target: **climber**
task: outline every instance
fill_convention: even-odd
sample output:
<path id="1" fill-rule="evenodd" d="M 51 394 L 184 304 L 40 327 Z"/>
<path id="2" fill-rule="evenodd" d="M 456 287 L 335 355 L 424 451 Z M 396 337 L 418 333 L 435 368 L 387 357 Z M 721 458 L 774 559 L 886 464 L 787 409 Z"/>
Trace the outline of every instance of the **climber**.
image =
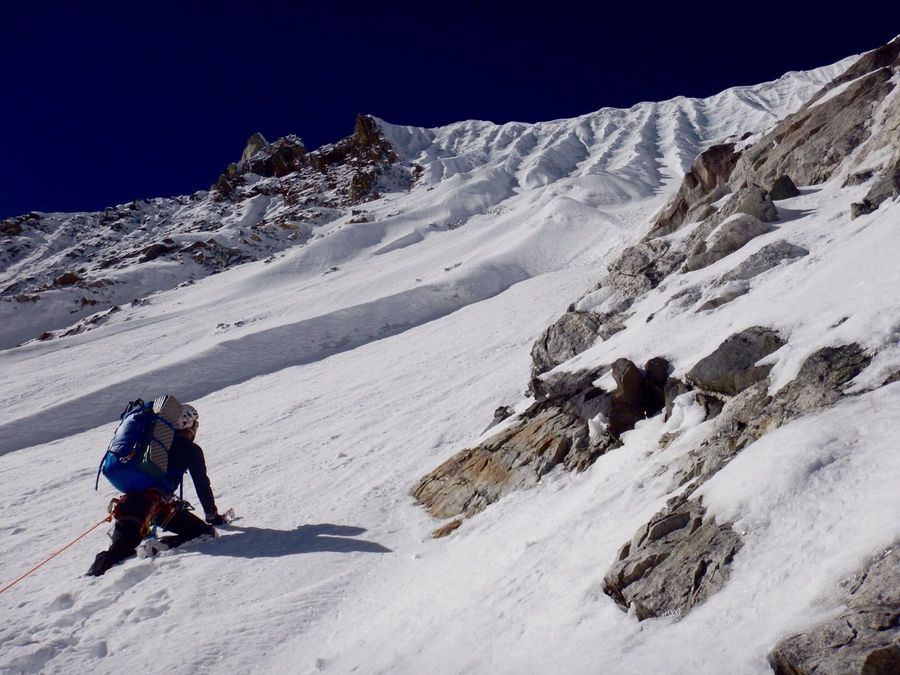
<path id="1" fill-rule="evenodd" d="M 116 500 L 112 513 L 115 520 L 111 544 L 108 549 L 97 554 L 87 576 L 100 576 L 114 565 L 135 554 L 138 545 L 157 526 L 174 534 L 160 538 L 153 553 L 175 547 L 187 541 L 203 535 L 215 536 L 214 526 L 225 525 L 226 519 L 218 512 L 206 468 L 204 453 L 194 441 L 199 425 L 199 414 L 192 405 L 183 405 L 180 418 L 175 421 L 175 436 L 169 453 L 167 470 L 158 488 L 127 492 Z M 175 491 L 182 482 L 185 471 L 189 471 L 205 514 L 205 522 L 191 512 L 190 505 L 175 496 Z"/>

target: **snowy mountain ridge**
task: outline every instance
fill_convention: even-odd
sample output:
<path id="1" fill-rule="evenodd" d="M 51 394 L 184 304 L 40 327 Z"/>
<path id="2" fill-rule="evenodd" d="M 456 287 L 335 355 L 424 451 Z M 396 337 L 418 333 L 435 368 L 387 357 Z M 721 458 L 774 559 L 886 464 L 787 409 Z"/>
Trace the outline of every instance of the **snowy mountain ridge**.
<path id="1" fill-rule="evenodd" d="M 10 580 L 100 518 L 112 488 L 91 492 L 95 466 L 124 401 L 169 390 L 201 409 L 201 436 L 220 507 L 234 506 L 241 518 L 217 540 L 121 565 L 97 580 L 79 578 L 105 539 L 97 533 L 3 595 L 9 621 L 0 631 L 0 672 L 111 672 L 145 663 L 173 672 L 761 672 L 871 670 L 897 657 L 896 548 L 898 454 L 890 431 L 900 424 L 897 238 L 900 112 L 896 42 L 861 58 L 698 101 L 684 98 L 532 125 L 469 122 L 423 130 L 360 117 L 353 137 L 309 153 L 294 136 L 269 144 L 259 137 L 208 193 L 119 207 L 104 214 L 42 214 L 4 221 L 3 332 L 0 440 L 0 501 L 0 578 Z M 64 337 L 71 323 L 98 308 L 89 302 L 116 303 L 119 309 Z M 138 254 L 102 264 L 122 241 Z M 155 651 L 146 635 L 166 635 L 166 651 Z M 65 524 L 33 514 L 68 513 Z M 13 346 L 46 330 L 48 339 Z M 837 633 L 847 650 L 828 647 Z"/>
<path id="2" fill-rule="evenodd" d="M 259 155 L 264 145 L 285 163 L 282 168 L 270 161 L 244 167 L 237 181 L 225 173 L 210 191 L 169 199 L 139 200 L 94 214 L 29 214 L 4 221 L 0 268 L 0 347 L 9 347 L 30 339 L 76 333 L 106 321 L 109 310 L 248 261 L 264 259 L 289 247 L 306 244 L 326 250 L 327 262 L 337 264 L 398 229 L 414 240 L 429 228 L 457 227 L 473 216 L 484 215 L 518 193 L 532 193 L 532 206 L 545 209 L 549 200 L 575 190 L 570 199 L 595 209 L 649 196 L 678 177 L 706 144 L 735 134 L 758 130 L 792 110 L 847 66 L 846 61 L 805 73 L 790 73 L 767 85 L 735 88 L 705 100 L 678 98 L 662 104 L 639 104 L 628 110 L 605 109 L 580 118 L 532 125 L 465 122 L 434 130 L 397 126 L 372 118 L 359 118 L 354 136 L 308 154 L 297 137 L 252 146 Z M 365 149 L 377 146 L 379 132 L 400 158 L 363 156 Z M 393 194 L 394 207 L 369 214 L 362 206 L 380 194 Z M 315 242 L 337 230 L 354 230 L 337 236 L 343 246 Z M 423 192 L 445 181 L 439 193 Z M 320 264 L 313 269 L 320 274 L 328 269 Z M 545 195 L 543 188 L 562 180 Z"/>

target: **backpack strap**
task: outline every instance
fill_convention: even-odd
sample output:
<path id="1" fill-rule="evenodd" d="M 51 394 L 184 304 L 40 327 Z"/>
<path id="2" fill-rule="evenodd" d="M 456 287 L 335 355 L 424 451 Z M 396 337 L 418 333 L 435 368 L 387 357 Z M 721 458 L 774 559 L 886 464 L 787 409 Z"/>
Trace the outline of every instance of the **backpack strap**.
<path id="1" fill-rule="evenodd" d="M 106 452 L 102 457 L 98 469 L 95 482 L 95 491 L 97 491 L 99 484 L 99 480 L 101 473 L 103 464 L 109 451 Z"/>

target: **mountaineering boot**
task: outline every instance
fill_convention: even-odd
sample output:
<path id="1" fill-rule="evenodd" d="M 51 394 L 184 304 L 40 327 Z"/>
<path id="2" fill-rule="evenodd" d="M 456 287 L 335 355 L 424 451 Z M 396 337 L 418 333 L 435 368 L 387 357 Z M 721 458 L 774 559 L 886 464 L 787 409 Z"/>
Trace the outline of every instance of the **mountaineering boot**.
<path id="1" fill-rule="evenodd" d="M 103 551 L 97 554 L 93 563 L 85 575 L 90 576 L 101 576 L 115 563 L 109 559 L 110 557 L 107 551 Z"/>
<path id="2" fill-rule="evenodd" d="M 157 539 L 155 537 L 147 539 L 141 543 L 137 550 L 137 558 L 143 558 L 154 557 L 161 552 L 169 550 L 172 547 L 164 541 L 166 538 Z"/>

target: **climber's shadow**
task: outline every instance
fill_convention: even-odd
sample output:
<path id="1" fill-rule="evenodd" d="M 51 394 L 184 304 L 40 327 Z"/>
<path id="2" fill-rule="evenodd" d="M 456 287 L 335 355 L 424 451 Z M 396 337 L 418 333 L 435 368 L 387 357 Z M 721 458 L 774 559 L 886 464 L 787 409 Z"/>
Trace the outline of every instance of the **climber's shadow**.
<path id="1" fill-rule="evenodd" d="M 310 524 L 298 526 L 295 530 L 281 530 L 233 525 L 225 526 L 224 531 L 237 531 L 233 534 L 224 534 L 215 540 L 202 544 L 202 553 L 207 555 L 249 558 L 266 557 L 278 557 L 290 555 L 321 552 L 349 553 L 353 552 L 376 553 L 387 553 L 391 550 L 375 542 L 352 538 L 367 532 L 364 528 L 351 526 L 328 524 Z"/>

